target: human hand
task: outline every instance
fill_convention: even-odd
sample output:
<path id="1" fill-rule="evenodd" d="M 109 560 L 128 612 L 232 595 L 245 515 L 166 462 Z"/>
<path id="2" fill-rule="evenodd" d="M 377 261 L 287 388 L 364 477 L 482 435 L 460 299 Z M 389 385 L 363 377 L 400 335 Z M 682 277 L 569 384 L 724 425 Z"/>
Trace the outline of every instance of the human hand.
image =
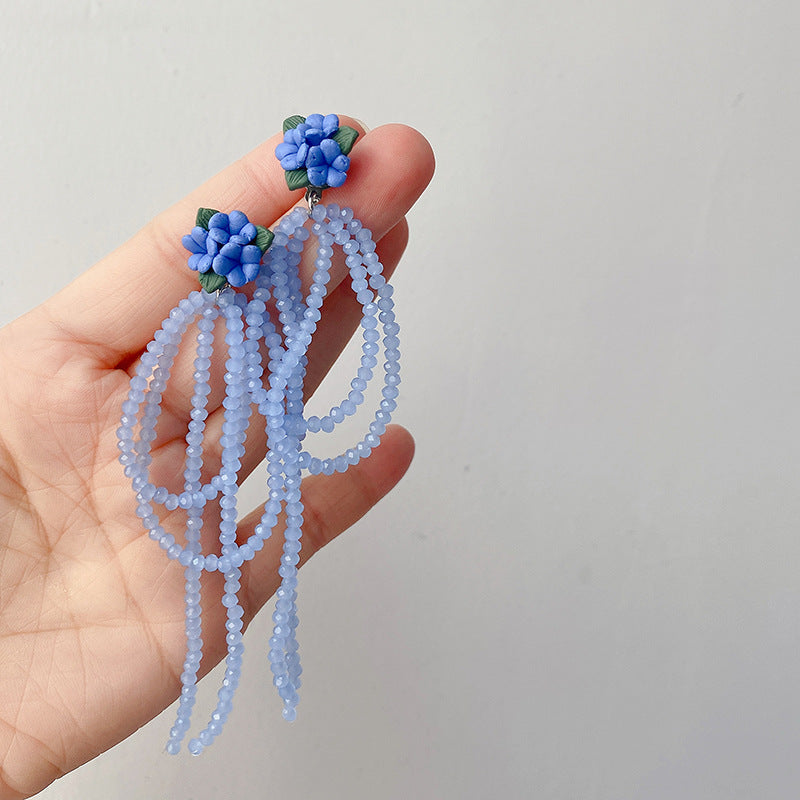
<path id="1" fill-rule="evenodd" d="M 273 151 L 280 138 L 275 136 L 154 220 L 136 236 L 44 304 L 0 331 L 0 800 L 26 797 L 130 735 L 178 697 L 184 652 L 184 573 L 143 532 L 129 483 L 117 461 L 116 432 L 122 403 L 140 355 L 171 308 L 197 286 L 197 275 L 186 268 L 181 236 L 191 229 L 198 206 L 244 210 L 253 222 L 270 226 L 298 201 L 298 192 L 289 193 Z M 391 274 L 408 242 L 405 215 L 433 176 L 433 157 L 428 143 L 410 128 L 391 124 L 359 137 L 345 187 L 326 191 L 325 200 L 348 205 L 373 232 L 386 275 Z M 305 560 L 359 518 L 400 480 L 413 455 L 413 440 L 401 427 L 391 426 L 373 455 L 339 475 L 308 477 L 303 484 Z M 361 313 L 342 264 L 332 276 L 320 324 L 309 351 L 306 390 L 313 392 L 356 328 Z M 169 475 L 182 468 L 192 388 L 192 355 L 181 354 L 174 365 L 153 449 L 153 471 Z M 277 589 L 282 536 L 274 535 L 243 569 L 241 597 L 248 621 Z M 201 675 L 217 663 L 225 652 L 224 617 L 219 603 L 204 604 L 204 653 Z M 251 472 L 264 456 L 265 441 L 252 422 L 241 477 Z M 221 425 L 222 365 L 216 362 L 207 426 Z M 245 539 L 262 513 L 258 508 L 240 523 Z M 221 575 L 207 575 L 210 592 L 220 596 Z M 306 278 L 314 266 L 304 263 Z"/>

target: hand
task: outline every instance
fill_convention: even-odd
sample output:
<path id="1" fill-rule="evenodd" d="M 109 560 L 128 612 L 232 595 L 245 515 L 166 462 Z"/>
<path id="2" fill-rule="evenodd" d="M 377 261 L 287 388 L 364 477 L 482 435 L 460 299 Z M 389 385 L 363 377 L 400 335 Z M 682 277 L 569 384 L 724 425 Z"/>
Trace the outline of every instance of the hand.
<path id="1" fill-rule="evenodd" d="M 303 197 L 288 190 L 273 151 L 280 138 L 276 136 L 191 194 L 49 301 L 0 331 L 0 800 L 26 797 L 130 735 L 178 697 L 184 652 L 183 568 L 168 559 L 142 529 L 130 484 L 118 463 L 115 432 L 129 381 L 143 350 L 171 308 L 197 286 L 197 275 L 188 269 L 180 237 L 192 228 L 198 206 L 244 210 L 255 223 L 270 226 Z M 412 129 L 392 124 L 363 135 L 356 144 L 348 180 L 342 189 L 325 191 L 325 201 L 351 206 L 374 234 L 387 275 L 393 271 L 406 245 L 408 230 L 404 216 L 431 179 L 434 158 L 426 141 Z M 309 477 L 303 483 L 305 559 L 357 520 L 398 482 L 412 459 L 413 441 L 404 429 L 392 426 L 373 455 L 341 475 Z M 321 322 L 310 348 L 306 390 L 312 393 L 358 325 L 361 313 L 341 265 L 331 280 Z M 183 353 L 174 366 L 153 450 L 153 471 L 168 471 L 184 463 L 183 442 L 189 418 L 193 354 Z M 275 591 L 282 536 L 277 532 L 243 569 L 241 597 L 248 621 Z M 224 621 L 217 601 L 204 606 L 204 674 L 225 654 Z M 251 424 L 242 474 L 248 474 L 265 455 L 257 418 Z M 209 397 L 209 428 L 221 418 L 219 389 Z M 258 509 L 241 523 L 245 538 L 257 521 Z M 209 583 L 219 599 L 219 572 L 203 577 Z"/>

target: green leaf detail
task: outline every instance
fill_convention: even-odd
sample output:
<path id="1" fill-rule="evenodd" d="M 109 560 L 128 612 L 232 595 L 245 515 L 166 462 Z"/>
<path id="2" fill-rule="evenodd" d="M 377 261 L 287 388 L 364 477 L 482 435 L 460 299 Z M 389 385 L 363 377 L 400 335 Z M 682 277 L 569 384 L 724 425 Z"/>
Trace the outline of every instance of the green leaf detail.
<path id="1" fill-rule="evenodd" d="M 256 226 L 257 234 L 252 243 L 261 248 L 262 254 L 265 253 L 272 243 L 274 236 L 272 231 L 262 226 Z"/>
<path id="2" fill-rule="evenodd" d="M 287 184 L 290 190 L 293 190 L 306 187 L 310 185 L 306 169 L 289 170 L 285 173 Z"/>
<path id="3" fill-rule="evenodd" d="M 331 138 L 338 143 L 343 154 L 348 155 L 359 135 L 358 131 L 348 126 L 341 126 L 338 130 Z"/>
<path id="4" fill-rule="evenodd" d="M 214 214 L 219 213 L 217 210 L 208 208 L 199 208 L 197 212 L 196 221 L 196 225 L 208 231 L 208 223 L 210 219 Z"/>
<path id="5" fill-rule="evenodd" d="M 225 276 L 219 275 L 210 268 L 207 272 L 199 274 L 199 281 L 203 289 L 207 292 L 212 293 L 226 286 L 227 282 Z"/>
<path id="6" fill-rule="evenodd" d="M 289 130 L 297 127 L 304 122 L 305 122 L 306 118 L 302 116 L 298 115 L 294 115 L 285 119 L 283 123 L 283 132 L 285 133 Z"/>

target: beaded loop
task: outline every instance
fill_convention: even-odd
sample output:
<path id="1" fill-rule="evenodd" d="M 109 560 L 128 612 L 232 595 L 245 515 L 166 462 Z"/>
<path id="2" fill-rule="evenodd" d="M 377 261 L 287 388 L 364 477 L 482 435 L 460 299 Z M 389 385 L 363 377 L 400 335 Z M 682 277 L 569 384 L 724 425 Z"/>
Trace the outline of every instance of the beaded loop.
<path id="1" fill-rule="evenodd" d="M 385 280 L 372 236 L 348 208 L 317 202 L 309 212 L 295 208 L 279 224 L 255 286 L 252 300 L 230 288 L 218 292 L 194 291 L 171 311 L 145 352 L 133 376 L 118 431 L 120 460 L 136 494 L 137 514 L 152 540 L 184 567 L 187 652 L 181 676 L 182 687 L 176 721 L 171 730 L 166 751 L 177 754 L 189 728 L 203 644 L 199 580 L 204 571 L 223 573 L 228 652 L 225 673 L 214 713 L 206 727 L 187 746 L 196 755 L 215 740 L 229 714 L 241 670 L 243 613 L 239 597 L 242 564 L 252 559 L 273 532 L 281 512 L 285 512 L 284 542 L 268 657 L 286 720 L 295 720 L 301 671 L 297 640 L 297 567 L 300 557 L 303 516 L 300 481 L 303 469 L 312 474 L 342 472 L 376 448 L 397 404 L 400 350 L 391 286 Z M 303 395 L 308 349 L 321 316 L 335 245 L 342 249 L 356 296 L 362 307 L 362 357 L 349 394 L 323 417 L 305 417 Z M 190 324 L 197 327 L 190 420 L 186 434 L 182 492 L 174 492 L 151 481 L 152 448 L 164 393 L 178 349 Z M 265 422 L 267 438 L 268 495 L 260 521 L 242 545 L 238 543 L 237 496 L 247 433 L 254 405 Z M 303 446 L 307 432 L 330 431 L 358 409 L 378 362 L 380 326 L 385 359 L 383 395 L 368 432 L 356 445 L 333 458 L 315 458 Z M 216 446 L 220 453 L 220 470 L 204 483 L 202 478 L 211 360 L 220 335 L 223 328 L 226 352 L 222 431 Z M 201 539 L 208 504 L 219 508 L 218 552 L 202 552 Z M 307 296 L 303 294 L 299 271 L 302 254 L 311 235 L 317 240 L 313 277 Z M 182 543 L 164 529 L 156 505 L 171 513 L 181 508 L 186 517 Z M 262 342 L 270 358 L 265 371 L 261 359 Z M 273 307 L 280 327 L 273 324 L 267 304 Z"/>

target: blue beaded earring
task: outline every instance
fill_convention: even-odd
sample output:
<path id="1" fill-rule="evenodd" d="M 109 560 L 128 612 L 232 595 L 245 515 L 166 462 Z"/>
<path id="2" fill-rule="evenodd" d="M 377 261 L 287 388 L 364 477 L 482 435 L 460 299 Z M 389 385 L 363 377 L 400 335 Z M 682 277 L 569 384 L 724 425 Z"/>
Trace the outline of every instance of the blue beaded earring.
<path id="1" fill-rule="evenodd" d="M 275 233 L 250 222 L 244 213 L 199 209 L 194 229 L 182 241 L 189 253 L 188 266 L 198 272 L 201 287 L 174 307 L 142 355 L 125 402 L 118 432 L 121 463 L 136 495 L 136 512 L 152 539 L 185 569 L 185 628 L 187 645 L 177 717 L 165 749 L 176 755 L 189 728 L 202 652 L 201 575 L 218 570 L 224 577 L 223 605 L 226 609 L 227 650 L 225 677 L 210 722 L 187 746 L 195 756 L 215 740 L 229 714 L 241 673 L 243 613 L 239 595 L 242 566 L 254 557 L 277 526 L 279 513 L 285 513 L 284 541 L 268 656 L 286 721 L 295 720 L 301 671 L 297 641 L 297 573 L 302 533 L 301 475 L 304 470 L 311 474 L 342 472 L 375 449 L 396 407 L 399 379 L 399 341 L 391 285 L 386 282 L 372 236 L 350 209 L 320 202 L 324 188 L 342 186 L 350 165 L 349 154 L 359 133 L 340 124 L 337 115 L 290 116 L 284 123 L 284 141 L 275 149 L 290 189 L 306 188 L 307 208 L 295 208 L 278 225 Z M 321 418 L 304 416 L 303 388 L 308 351 L 326 295 L 334 246 L 340 246 L 363 314 L 360 325 L 363 339 L 361 363 L 348 396 Z M 156 485 L 150 478 L 151 452 L 162 400 L 182 338 L 191 325 L 195 329 L 194 390 L 188 415 L 182 492 Z M 254 407 L 265 422 L 267 438 L 268 497 L 259 523 L 246 538 L 237 525 L 237 495 L 247 432 Z M 382 325 L 385 375 L 380 406 L 362 441 L 334 458 L 313 458 L 303 445 L 307 432 L 329 431 L 357 409 L 378 362 Z M 224 417 L 219 443 L 220 469 L 212 476 L 203 460 L 211 362 L 216 341 L 222 338 L 226 347 Z M 311 236 L 317 240 L 312 284 L 304 297 L 299 272 L 302 254 Z M 201 537 L 208 508 L 219 516 L 217 544 L 213 552 L 202 552 Z M 155 507 L 186 513 L 182 540 L 165 530 Z M 253 283 L 252 299 L 235 289 Z"/>

